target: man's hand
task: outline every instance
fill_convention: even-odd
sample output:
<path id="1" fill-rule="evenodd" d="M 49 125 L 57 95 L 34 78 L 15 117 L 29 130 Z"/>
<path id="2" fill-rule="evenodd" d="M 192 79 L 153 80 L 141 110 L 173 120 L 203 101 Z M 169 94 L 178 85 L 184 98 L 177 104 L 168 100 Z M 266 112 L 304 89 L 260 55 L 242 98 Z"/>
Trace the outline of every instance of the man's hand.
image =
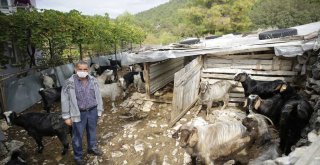
<path id="1" fill-rule="evenodd" d="M 72 126 L 72 120 L 70 118 L 65 120 L 64 119 L 64 123 L 69 126 Z"/>

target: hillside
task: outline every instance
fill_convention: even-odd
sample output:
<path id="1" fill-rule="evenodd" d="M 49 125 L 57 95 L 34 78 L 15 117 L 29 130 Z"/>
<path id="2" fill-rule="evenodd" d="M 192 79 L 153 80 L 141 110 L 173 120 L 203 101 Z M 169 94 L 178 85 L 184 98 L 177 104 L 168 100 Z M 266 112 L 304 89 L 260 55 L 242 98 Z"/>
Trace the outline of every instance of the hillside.
<path id="1" fill-rule="evenodd" d="M 174 28 L 172 26 L 176 25 L 178 22 L 178 10 L 183 8 L 187 6 L 189 0 L 170 0 L 170 1 L 166 3 L 153 8 L 139 13 L 135 15 L 137 20 L 142 24 L 143 24 L 149 28 L 149 30 L 153 31 L 155 30 L 164 29 L 170 31 Z"/>

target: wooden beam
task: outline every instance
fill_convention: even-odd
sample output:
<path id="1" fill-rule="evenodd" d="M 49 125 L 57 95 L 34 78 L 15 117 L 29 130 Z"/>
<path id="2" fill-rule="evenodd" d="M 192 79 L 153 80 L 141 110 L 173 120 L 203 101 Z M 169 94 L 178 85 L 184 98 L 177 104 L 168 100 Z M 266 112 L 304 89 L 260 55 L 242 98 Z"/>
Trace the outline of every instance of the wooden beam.
<path id="1" fill-rule="evenodd" d="M 7 111 L 7 107 L 6 102 L 7 104 L 6 100 L 4 88 L 4 86 L 2 82 L 0 82 L 0 95 L 1 109 L 2 110 L 1 114 L 6 111 Z"/>
<path id="2" fill-rule="evenodd" d="M 255 59 L 268 60 L 272 60 L 272 58 L 276 55 L 274 54 L 250 54 L 252 55 L 247 54 L 245 55 L 227 55 L 223 56 L 209 55 L 207 57 L 208 59 L 213 58 L 228 59 Z"/>
<path id="3" fill-rule="evenodd" d="M 267 75 L 284 76 L 293 76 L 297 75 L 297 72 L 291 71 L 260 71 L 252 70 L 248 69 L 248 70 L 237 69 L 233 69 L 217 68 L 209 68 L 207 69 L 203 69 L 202 72 L 205 73 L 216 73 L 231 74 L 235 74 L 241 71 L 243 71 L 249 74 L 256 75 Z"/>
<path id="4" fill-rule="evenodd" d="M 170 101 L 164 100 L 150 99 L 142 99 L 145 101 L 149 101 L 159 103 L 172 104 L 172 102 Z"/>
<path id="5" fill-rule="evenodd" d="M 145 87 L 148 100 L 151 96 L 149 95 L 151 95 L 150 90 L 150 73 L 149 75 L 150 69 L 150 64 L 148 63 L 144 63 L 144 71 Z"/>
<path id="6" fill-rule="evenodd" d="M 293 78 L 291 77 L 281 77 L 265 76 L 251 76 L 252 79 L 262 81 L 266 81 L 283 80 L 289 82 L 293 82 Z M 200 76 L 203 78 L 206 78 L 221 79 L 233 80 L 234 79 L 234 75 L 218 74 L 212 74 L 204 73 Z"/>
<path id="7" fill-rule="evenodd" d="M 188 111 L 192 108 L 197 101 L 197 99 L 195 99 L 195 101 L 191 104 L 178 115 L 174 120 L 170 123 L 169 128 L 173 127 Z"/>

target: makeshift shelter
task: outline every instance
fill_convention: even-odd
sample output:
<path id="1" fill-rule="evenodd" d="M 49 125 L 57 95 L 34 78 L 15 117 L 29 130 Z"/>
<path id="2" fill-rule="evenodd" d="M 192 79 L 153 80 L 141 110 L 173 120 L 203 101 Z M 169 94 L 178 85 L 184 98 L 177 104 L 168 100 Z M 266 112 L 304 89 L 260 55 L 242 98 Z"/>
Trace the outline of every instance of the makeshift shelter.
<path id="1" fill-rule="evenodd" d="M 146 81 L 146 91 L 149 96 L 170 82 L 174 80 L 174 86 L 173 109 L 171 120 L 173 123 L 186 113 L 197 100 L 198 90 L 200 80 L 207 80 L 211 83 L 221 80 L 232 80 L 235 74 L 240 71 L 245 71 L 253 76 L 253 79 L 271 81 L 269 80 L 281 79 L 289 82 L 293 82 L 294 78 L 299 72 L 293 69 L 297 65 L 302 65 L 302 72 L 303 72 L 306 60 L 297 60 L 296 56 L 301 56 L 306 52 L 318 48 L 320 43 L 318 36 L 318 32 L 320 28 L 320 22 L 317 22 L 291 28 L 297 29 L 297 35 L 279 38 L 263 40 L 259 40 L 258 33 L 245 35 L 225 35 L 221 37 L 210 40 L 205 40 L 195 45 L 190 46 L 178 45 L 171 45 L 160 48 L 137 53 L 126 54 L 122 59 L 122 63 L 126 65 L 137 63 L 144 63 L 145 67 L 144 73 Z M 230 105 L 237 105 L 244 100 L 243 89 L 240 85 L 231 91 L 231 98 Z M 186 57 L 196 56 L 197 58 L 187 65 L 183 65 L 187 63 Z"/>

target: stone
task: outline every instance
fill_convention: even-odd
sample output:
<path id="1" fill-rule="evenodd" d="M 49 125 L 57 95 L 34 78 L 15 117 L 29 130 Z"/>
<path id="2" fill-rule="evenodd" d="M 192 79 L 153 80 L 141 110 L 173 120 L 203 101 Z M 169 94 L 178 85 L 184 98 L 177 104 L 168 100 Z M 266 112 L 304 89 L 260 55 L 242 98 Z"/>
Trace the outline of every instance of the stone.
<path id="1" fill-rule="evenodd" d="M 172 155 L 175 156 L 177 154 L 178 150 L 177 148 L 172 151 Z"/>
<path id="2" fill-rule="evenodd" d="M 130 146 L 128 144 L 124 144 L 126 145 L 123 145 L 121 149 L 126 150 L 130 149 Z"/>
<path id="3" fill-rule="evenodd" d="M 184 156 L 183 163 L 185 165 L 189 164 L 192 160 L 191 161 L 191 157 L 188 153 L 184 152 Z"/>
<path id="4" fill-rule="evenodd" d="M 320 96 L 318 95 L 311 95 L 310 100 L 314 100 L 315 101 L 319 100 Z"/>
<path id="5" fill-rule="evenodd" d="M 9 151 L 19 150 L 24 144 L 23 142 L 15 140 L 11 140 L 13 141 L 7 142 L 5 144 L 7 147 Z"/>
<path id="6" fill-rule="evenodd" d="M 97 165 L 99 165 L 98 157 L 96 155 L 92 161 L 92 164 Z"/>
<path id="7" fill-rule="evenodd" d="M 6 121 L 2 120 L 0 120 L 0 130 L 5 131 L 9 129 L 9 127 Z"/>
<path id="8" fill-rule="evenodd" d="M 140 152 L 144 151 L 144 145 L 142 141 L 140 140 L 136 140 L 134 144 L 134 148 L 136 152 Z"/>
<path id="9" fill-rule="evenodd" d="M 112 136 L 113 136 L 114 133 L 112 132 L 110 132 L 106 134 L 102 137 L 102 139 L 106 139 Z"/>
<path id="10" fill-rule="evenodd" d="M 5 146 L 1 141 L 0 144 L 0 157 L 5 156 L 8 152 L 8 151 Z"/>
<path id="11" fill-rule="evenodd" d="M 114 151 L 116 152 L 112 152 L 111 155 L 112 158 L 116 158 L 120 157 L 124 155 L 121 151 Z"/>
<path id="12" fill-rule="evenodd" d="M 143 100 L 137 100 L 136 103 L 140 105 L 143 104 Z"/>
<path id="13" fill-rule="evenodd" d="M 163 161 L 162 165 L 170 165 L 168 162 L 168 156 L 166 154 L 163 159 Z"/>
<path id="14" fill-rule="evenodd" d="M 142 111 L 145 112 L 149 112 L 150 111 L 153 104 L 154 103 L 150 101 L 146 101 L 143 107 Z"/>
<path id="15" fill-rule="evenodd" d="M 312 72 L 312 78 L 316 80 L 320 80 L 320 68 L 315 68 L 317 69 L 313 69 Z"/>
<path id="16" fill-rule="evenodd" d="M 312 89 L 318 93 L 320 94 L 320 86 L 316 85 L 312 85 Z"/>
<path id="17" fill-rule="evenodd" d="M 318 136 L 314 131 L 310 131 L 312 132 L 309 132 L 307 136 L 308 136 L 308 141 L 312 142 L 312 143 L 316 141 L 317 141 L 318 137 Z"/>

